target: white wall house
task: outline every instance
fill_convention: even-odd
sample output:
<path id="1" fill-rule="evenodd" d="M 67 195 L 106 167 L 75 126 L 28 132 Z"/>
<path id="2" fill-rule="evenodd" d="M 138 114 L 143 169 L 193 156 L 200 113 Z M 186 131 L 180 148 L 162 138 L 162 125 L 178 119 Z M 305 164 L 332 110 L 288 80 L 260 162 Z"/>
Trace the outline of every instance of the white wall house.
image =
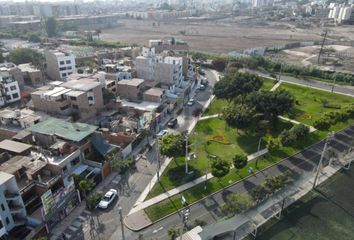
<path id="1" fill-rule="evenodd" d="M 12 103 L 20 100 L 21 98 L 19 85 L 18 83 L 8 71 L 1 71 L 1 68 L 0 70 L 0 106 L 3 106 L 9 103 Z"/>
<path id="2" fill-rule="evenodd" d="M 45 53 L 47 68 L 47 75 L 53 80 L 63 80 L 65 81 L 69 75 L 73 74 L 76 70 L 75 65 L 75 57 L 72 53 L 56 50 L 50 50 Z"/>

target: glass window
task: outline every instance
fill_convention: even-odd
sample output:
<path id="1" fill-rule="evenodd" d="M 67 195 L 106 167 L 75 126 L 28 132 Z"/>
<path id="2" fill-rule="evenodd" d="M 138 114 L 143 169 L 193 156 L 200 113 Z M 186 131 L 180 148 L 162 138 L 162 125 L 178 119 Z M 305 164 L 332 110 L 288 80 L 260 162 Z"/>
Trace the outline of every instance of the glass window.
<path id="1" fill-rule="evenodd" d="M 17 87 L 16 86 L 12 86 L 11 85 L 10 90 L 12 90 L 12 91 L 17 89 Z"/>
<path id="2" fill-rule="evenodd" d="M 62 73 L 62 77 L 66 77 L 68 75 L 66 73 Z"/>
<path id="3" fill-rule="evenodd" d="M 8 217 L 6 217 L 6 223 L 7 225 L 10 224 L 10 221 Z"/>
<path id="4" fill-rule="evenodd" d="M 1 204 L 1 207 L 2 211 L 5 211 L 5 208 L 3 204 Z"/>
<path id="5" fill-rule="evenodd" d="M 14 99 L 19 98 L 19 94 L 18 93 L 14 93 L 13 95 L 12 93 L 12 98 Z"/>
<path id="6" fill-rule="evenodd" d="M 63 65 L 65 62 L 64 61 L 60 61 L 60 65 Z"/>
<path id="7" fill-rule="evenodd" d="M 71 64 L 71 60 L 66 60 L 66 64 Z"/>

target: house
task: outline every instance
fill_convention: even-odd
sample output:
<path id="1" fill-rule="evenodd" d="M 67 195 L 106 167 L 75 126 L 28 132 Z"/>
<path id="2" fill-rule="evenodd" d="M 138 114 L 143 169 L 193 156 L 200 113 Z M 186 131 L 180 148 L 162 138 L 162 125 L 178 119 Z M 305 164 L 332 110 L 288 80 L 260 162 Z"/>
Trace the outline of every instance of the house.
<path id="1" fill-rule="evenodd" d="M 6 69 L 0 68 L 0 106 L 2 106 L 19 101 L 21 98 L 20 90 L 18 82 L 14 79 L 13 75 Z"/>
<path id="2" fill-rule="evenodd" d="M 66 51 L 56 50 L 49 50 L 45 52 L 46 66 L 47 75 L 53 80 L 66 80 L 67 77 L 72 74 L 76 71 L 75 62 L 75 56 L 71 53 Z"/>
<path id="3" fill-rule="evenodd" d="M 117 83 L 117 91 L 116 91 L 118 95 L 122 99 L 126 99 L 136 101 L 140 99 L 142 99 L 142 93 L 144 86 L 144 79 L 134 78 L 132 79 L 126 79 L 122 80 Z"/>

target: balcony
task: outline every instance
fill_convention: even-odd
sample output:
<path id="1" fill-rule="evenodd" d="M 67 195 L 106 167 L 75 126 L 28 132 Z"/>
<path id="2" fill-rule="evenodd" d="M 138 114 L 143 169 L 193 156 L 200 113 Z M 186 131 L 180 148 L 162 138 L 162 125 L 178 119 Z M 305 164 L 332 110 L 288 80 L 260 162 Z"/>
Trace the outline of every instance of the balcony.
<path id="1" fill-rule="evenodd" d="M 5 190 L 4 193 L 5 197 L 7 200 L 16 199 L 21 196 L 17 193 L 14 193 L 7 190 Z"/>
<path id="2" fill-rule="evenodd" d="M 40 174 L 42 175 L 38 175 L 39 177 L 37 181 L 36 179 L 36 184 L 37 184 L 46 188 L 49 188 L 55 184 L 61 177 L 61 175 L 52 176 L 50 175 Z"/>
<path id="3" fill-rule="evenodd" d="M 8 204 L 11 214 L 12 213 L 22 212 L 23 211 L 23 207 L 19 205 L 18 205 L 12 201 Z"/>

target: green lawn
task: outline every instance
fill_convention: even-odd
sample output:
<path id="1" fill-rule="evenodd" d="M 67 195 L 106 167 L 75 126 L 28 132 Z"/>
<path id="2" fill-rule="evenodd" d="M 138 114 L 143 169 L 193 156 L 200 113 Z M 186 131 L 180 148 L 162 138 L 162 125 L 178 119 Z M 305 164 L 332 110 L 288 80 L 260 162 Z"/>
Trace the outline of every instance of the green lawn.
<path id="1" fill-rule="evenodd" d="M 278 130 L 271 133 L 267 133 L 265 136 L 234 129 L 228 126 L 224 120 L 219 118 L 214 118 L 201 121 L 198 122 L 195 129 L 190 136 L 190 141 L 193 145 L 190 150 L 192 152 L 196 152 L 197 160 L 193 160 L 189 162 L 190 170 L 195 169 L 195 175 L 185 175 L 185 157 L 180 157 L 171 162 L 160 178 L 161 185 L 155 185 L 152 189 L 147 197 L 149 199 L 175 187 L 181 185 L 205 174 L 206 164 L 208 155 L 213 155 L 219 158 L 232 161 L 233 156 L 237 153 L 242 153 L 248 155 L 257 151 L 259 139 L 263 137 L 264 139 L 269 136 L 278 136 L 281 130 L 292 128 L 292 123 L 279 121 Z M 261 141 L 261 149 L 265 147 L 265 141 Z"/>
<path id="2" fill-rule="evenodd" d="M 288 117 L 309 125 L 313 125 L 314 121 L 318 120 L 320 118 L 327 112 L 335 111 L 338 109 L 324 107 L 322 103 L 323 100 L 328 101 L 328 103 L 342 107 L 354 102 L 354 98 L 347 96 L 342 95 L 309 88 L 295 85 L 287 83 L 282 83 L 277 90 L 281 89 L 286 90 L 292 94 L 296 100 L 295 109 Z"/>
<path id="3" fill-rule="evenodd" d="M 204 190 L 205 183 L 200 184 L 194 187 L 187 190 L 183 193 L 186 198 L 188 203 L 190 204 L 199 200 L 219 190 L 248 176 L 249 176 L 247 169 L 250 165 L 253 169 L 257 169 L 255 166 L 255 160 L 253 160 L 248 163 L 247 167 L 241 170 L 239 176 L 235 170 L 231 170 L 229 174 L 219 180 L 217 178 L 213 178 L 207 181 L 207 190 Z M 265 168 L 280 161 L 286 157 L 294 154 L 299 151 L 305 147 L 310 145 L 322 139 L 326 136 L 325 132 L 316 131 L 303 141 L 296 146 L 292 147 L 285 147 L 277 152 L 270 155 L 269 154 L 263 159 L 259 161 L 258 165 L 258 169 L 260 170 Z M 145 209 L 146 213 L 153 222 L 176 211 L 181 208 L 181 194 L 178 194 L 155 205 L 149 207 Z"/>
<path id="4" fill-rule="evenodd" d="M 265 225 L 256 239 L 279 240 L 289 239 L 296 240 L 306 240 L 319 239 L 324 240 L 343 239 L 354 239 L 354 218 L 352 215 L 354 211 L 354 192 L 350 190 L 354 188 L 354 167 L 347 171 L 341 171 L 335 175 L 318 187 L 321 192 L 313 192 L 309 193 L 293 205 L 287 209 L 281 221 L 273 220 Z"/>

